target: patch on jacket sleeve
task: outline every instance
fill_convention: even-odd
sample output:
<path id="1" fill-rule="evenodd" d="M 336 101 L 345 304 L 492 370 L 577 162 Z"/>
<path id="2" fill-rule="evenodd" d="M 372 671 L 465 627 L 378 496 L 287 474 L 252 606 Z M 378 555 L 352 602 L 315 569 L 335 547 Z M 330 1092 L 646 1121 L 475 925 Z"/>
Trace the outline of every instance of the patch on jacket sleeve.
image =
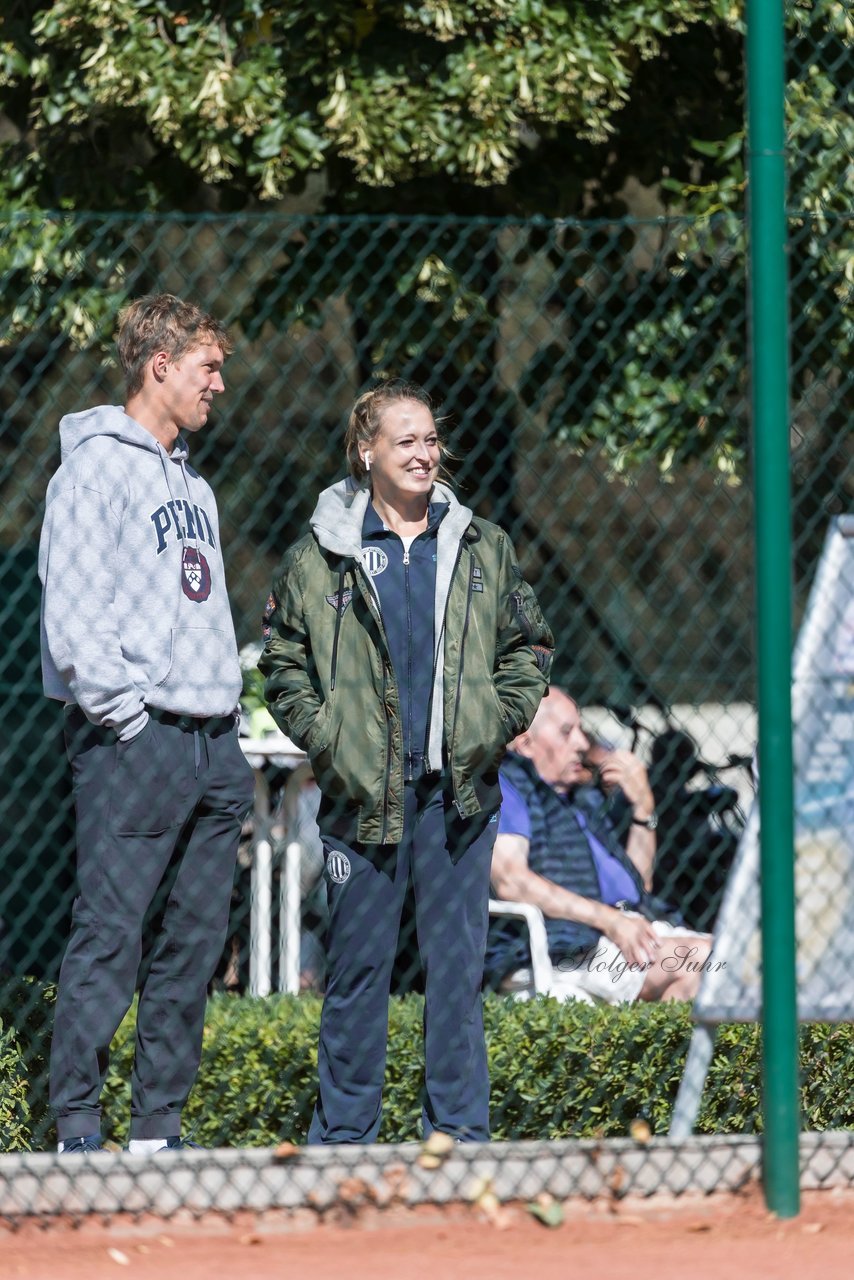
<path id="1" fill-rule="evenodd" d="M 341 609 L 342 617 L 352 600 L 353 592 L 352 588 L 347 588 L 341 595 Z M 338 593 L 336 592 L 325 596 L 327 603 L 337 610 L 338 604 Z"/>
<path id="2" fill-rule="evenodd" d="M 262 637 L 266 643 L 271 637 L 272 633 L 272 618 L 278 606 L 275 595 L 271 592 L 269 595 L 262 617 Z"/>
<path id="3" fill-rule="evenodd" d="M 514 614 L 519 628 L 526 640 L 530 643 L 533 641 L 535 634 L 535 629 L 528 614 L 525 607 L 525 603 L 521 592 L 513 592 L 511 596 L 511 601 Z"/>
<path id="4" fill-rule="evenodd" d="M 553 651 L 542 645 L 535 644 L 531 646 L 537 663 L 538 669 L 544 674 L 548 674 L 553 656 Z"/>

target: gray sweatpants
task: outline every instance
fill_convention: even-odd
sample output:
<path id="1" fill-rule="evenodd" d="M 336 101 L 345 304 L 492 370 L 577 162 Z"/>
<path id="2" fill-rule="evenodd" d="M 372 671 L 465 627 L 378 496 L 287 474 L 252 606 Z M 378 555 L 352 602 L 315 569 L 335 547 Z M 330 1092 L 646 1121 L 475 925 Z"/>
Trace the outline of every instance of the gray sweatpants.
<path id="1" fill-rule="evenodd" d="M 253 800 L 253 774 L 240 749 L 235 721 L 230 717 L 206 723 L 175 716 L 152 719 L 131 743 L 119 743 L 112 731 L 92 726 L 77 707 L 66 709 L 66 746 L 72 770 L 77 826 L 78 895 L 74 904 L 70 938 L 60 971 L 50 1068 L 50 1093 L 60 1141 L 99 1132 L 100 1096 L 107 1071 L 110 1043 L 131 1002 L 139 979 L 139 1000 L 132 1088 L 130 1137 L 167 1137 L 180 1133 L 180 1114 L 199 1068 L 207 988 L 225 943 L 240 825 Z M 156 898 L 151 944 L 142 971 L 144 921 Z"/>

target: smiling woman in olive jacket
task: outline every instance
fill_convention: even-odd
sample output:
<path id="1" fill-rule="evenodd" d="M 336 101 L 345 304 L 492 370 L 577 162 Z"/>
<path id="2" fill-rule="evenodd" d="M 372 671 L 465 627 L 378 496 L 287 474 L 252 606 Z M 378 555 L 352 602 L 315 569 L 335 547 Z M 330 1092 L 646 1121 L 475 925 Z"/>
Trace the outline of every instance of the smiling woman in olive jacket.
<path id="1" fill-rule="evenodd" d="M 511 543 L 500 527 L 472 515 L 437 478 L 441 448 L 428 395 L 416 385 L 392 379 L 360 397 L 351 414 L 346 440 L 351 476 L 321 493 L 308 534 L 288 550 L 275 579 L 265 622 L 265 648 L 260 663 L 271 713 L 284 731 L 307 752 L 321 792 L 319 819 L 331 916 L 327 941 L 329 972 L 320 1032 L 318 1097 L 309 1142 L 372 1142 L 379 1132 L 387 1033 L 388 997 L 404 899 L 410 881 L 414 890 L 417 937 L 425 979 L 425 1136 L 434 1128 L 466 1141 L 488 1140 L 488 1079 L 480 994 L 487 926 L 490 864 L 500 802 L 498 770 L 507 743 L 528 726 L 546 689 L 554 641 L 532 590 L 522 578 Z"/>

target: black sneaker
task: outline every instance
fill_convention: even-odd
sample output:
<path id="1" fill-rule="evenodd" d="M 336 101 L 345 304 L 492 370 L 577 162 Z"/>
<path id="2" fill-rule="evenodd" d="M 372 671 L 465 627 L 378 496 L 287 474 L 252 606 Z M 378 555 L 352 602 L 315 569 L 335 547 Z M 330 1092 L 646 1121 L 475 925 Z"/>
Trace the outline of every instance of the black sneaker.
<path id="1" fill-rule="evenodd" d="M 82 1137 L 77 1137 L 63 1140 L 62 1150 L 58 1154 L 63 1155 L 77 1154 L 82 1155 L 100 1153 L 104 1151 L 99 1133 Z"/>
<path id="2" fill-rule="evenodd" d="M 184 1139 L 176 1135 L 166 1139 L 165 1147 L 160 1148 L 156 1154 L 160 1154 L 165 1151 L 190 1150 L 188 1149 L 199 1150 L 205 1149 L 200 1145 L 188 1139 Z"/>

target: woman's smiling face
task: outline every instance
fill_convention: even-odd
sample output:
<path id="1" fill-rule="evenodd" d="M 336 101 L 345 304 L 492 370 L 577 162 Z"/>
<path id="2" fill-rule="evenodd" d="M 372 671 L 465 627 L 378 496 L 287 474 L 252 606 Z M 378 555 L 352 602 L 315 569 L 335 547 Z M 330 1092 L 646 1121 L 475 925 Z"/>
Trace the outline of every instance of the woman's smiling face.
<path id="1" fill-rule="evenodd" d="M 440 461 L 440 449 L 436 425 L 430 410 L 424 405 L 412 400 L 399 400 L 388 405 L 382 409 L 379 431 L 371 444 L 360 450 L 363 461 L 370 463 L 370 474 L 375 494 L 382 499 L 391 501 L 429 495 L 436 477 Z"/>

